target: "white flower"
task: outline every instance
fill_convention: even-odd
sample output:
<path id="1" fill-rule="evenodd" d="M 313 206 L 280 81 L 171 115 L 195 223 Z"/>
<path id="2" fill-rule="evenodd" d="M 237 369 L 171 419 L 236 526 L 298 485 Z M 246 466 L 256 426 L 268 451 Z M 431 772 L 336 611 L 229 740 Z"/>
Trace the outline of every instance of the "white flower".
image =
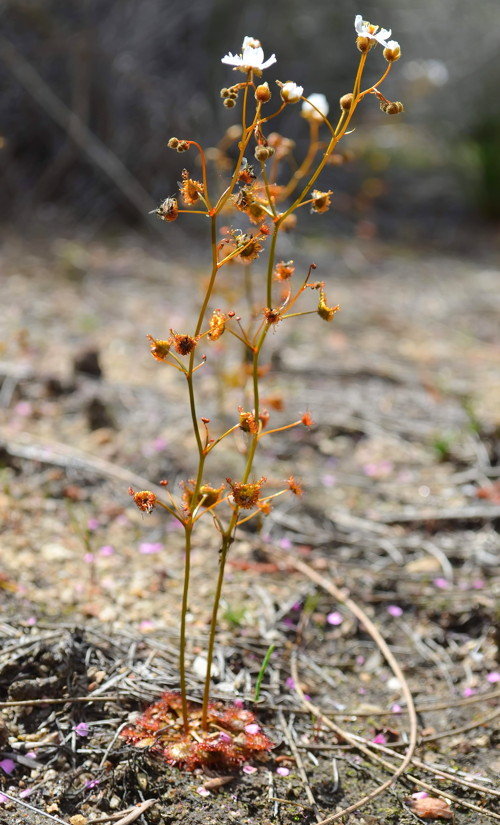
<path id="1" fill-rule="evenodd" d="M 300 99 L 303 93 L 303 87 L 298 85 L 291 81 L 288 81 L 281 86 L 281 96 L 282 100 L 286 103 L 297 103 Z"/>
<path id="2" fill-rule="evenodd" d="M 366 37 L 377 41 L 385 47 L 387 45 L 386 41 L 391 35 L 391 30 L 383 29 L 379 30 L 379 26 L 370 24 L 370 23 L 362 19 L 362 15 L 358 14 L 355 19 L 355 23 L 354 24 L 357 35 L 361 37 Z"/>
<path id="3" fill-rule="evenodd" d="M 253 38 L 246 36 L 243 41 L 242 48 L 242 53 L 239 55 L 234 55 L 230 53 L 223 57 L 221 62 L 232 66 L 236 69 L 246 72 L 251 70 L 260 74 L 263 70 L 276 62 L 276 58 L 274 54 L 264 62 L 264 53 L 259 41 Z"/>
<path id="4" fill-rule="evenodd" d="M 314 93 L 309 95 L 308 94 L 308 99 L 302 103 L 302 114 L 305 118 L 315 120 L 322 121 L 322 114 L 325 118 L 328 114 L 329 110 L 329 104 L 324 94 L 318 93 Z"/>

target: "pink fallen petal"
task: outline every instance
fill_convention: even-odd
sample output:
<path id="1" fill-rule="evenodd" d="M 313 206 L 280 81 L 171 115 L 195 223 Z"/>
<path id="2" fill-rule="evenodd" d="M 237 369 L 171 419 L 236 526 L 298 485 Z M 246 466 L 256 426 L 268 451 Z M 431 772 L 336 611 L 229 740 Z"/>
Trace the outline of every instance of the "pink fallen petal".
<path id="1" fill-rule="evenodd" d="M 203 797 L 207 797 L 211 795 L 209 790 L 203 786 L 200 786 L 196 788 L 196 793 Z"/>
<path id="2" fill-rule="evenodd" d="M 424 791 L 420 791 L 412 794 L 412 798 L 417 799 L 421 799 L 426 798 L 428 797 L 428 793 Z"/>
<path id="3" fill-rule="evenodd" d="M 242 769 L 242 771 L 246 774 L 253 774 L 257 772 L 257 768 L 248 764 L 245 764 Z"/>
<path id="4" fill-rule="evenodd" d="M 395 617 L 399 617 L 403 615 L 403 610 L 400 606 L 396 605 L 390 605 L 387 607 L 387 611 L 391 616 Z"/>
<path id="5" fill-rule="evenodd" d="M 84 722 L 82 722 L 73 727 L 73 731 L 79 736 L 82 737 L 86 737 L 89 735 L 90 729 L 88 724 Z"/>
<path id="6" fill-rule="evenodd" d="M 94 562 L 95 558 L 94 554 L 92 553 L 85 553 L 83 557 L 84 562 L 88 564 L 90 564 Z"/>
<path id="7" fill-rule="evenodd" d="M 285 682 L 285 686 L 290 689 L 294 689 L 295 687 L 295 682 L 293 678 L 292 677 L 288 677 Z"/>
<path id="8" fill-rule="evenodd" d="M 88 518 L 87 526 L 88 530 L 93 531 L 97 529 L 100 525 L 100 523 L 98 519 L 94 518 L 90 518 L 89 520 Z"/>
<path id="9" fill-rule="evenodd" d="M 402 712 L 402 708 L 399 704 L 395 703 L 394 702 L 391 706 L 391 709 L 392 713 L 396 714 L 400 714 Z"/>
<path id="10" fill-rule="evenodd" d="M 99 555 L 106 557 L 113 555 L 115 551 L 113 546 L 109 545 L 104 545 L 99 548 Z"/>
<path id="11" fill-rule="evenodd" d="M 463 697 L 469 697 L 474 695 L 477 693 L 477 689 L 471 687 L 467 687 L 463 689 L 462 693 Z"/>
<path id="12" fill-rule="evenodd" d="M 327 615 L 326 620 L 328 624 L 335 626 L 339 626 L 344 620 L 342 614 L 336 611 L 333 611 Z"/>
<path id="13" fill-rule="evenodd" d="M 16 767 L 16 763 L 11 759 L 7 758 L 0 761 L 0 768 L 5 774 L 10 775 L 14 771 Z"/>
<path id="14" fill-rule="evenodd" d="M 276 770 L 276 773 L 279 775 L 284 777 L 289 775 L 290 771 L 288 768 L 279 766 Z"/>
<path id="15" fill-rule="evenodd" d="M 371 741 L 376 744 L 380 744 L 382 745 L 387 744 L 387 739 L 385 735 L 382 733 L 380 733 L 373 737 Z"/>
<path id="16" fill-rule="evenodd" d="M 494 684 L 500 681 L 500 672 L 490 672 L 487 676 L 486 678 L 489 683 Z"/>
<path id="17" fill-rule="evenodd" d="M 151 554 L 155 554 L 163 550 L 163 544 L 159 542 L 142 542 L 139 546 L 139 553 L 146 555 Z"/>
<path id="18" fill-rule="evenodd" d="M 19 792 L 19 796 L 20 798 L 24 798 L 28 797 L 32 794 L 34 789 L 32 788 L 25 788 Z"/>
<path id="19" fill-rule="evenodd" d="M 437 588 L 442 589 L 447 589 L 450 587 L 450 583 L 445 579 L 441 577 L 440 577 L 433 579 L 433 583 Z"/>
<path id="20" fill-rule="evenodd" d="M 249 734 L 253 735 L 259 733 L 261 729 L 259 725 L 254 723 L 253 723 L 246 725 L 244 729 L 247 734 Z"/>

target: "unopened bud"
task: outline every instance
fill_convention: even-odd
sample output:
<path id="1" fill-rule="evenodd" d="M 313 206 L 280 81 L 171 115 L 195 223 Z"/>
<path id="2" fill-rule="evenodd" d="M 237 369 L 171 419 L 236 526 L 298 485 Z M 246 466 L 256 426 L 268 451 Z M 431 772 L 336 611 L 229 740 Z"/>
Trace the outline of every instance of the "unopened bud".
<path id="1" fill-rule="evenodd" d="M 255 99 L 262 103 L 268 102 L 271 98 L 271 92 L 269 86 L 267 82 L 261 84 L 256 87 L 255 94 Z"/>
<path id="2" fill-rule="evenodd" d="M 231 97 L 227 97 L 223 102 L 225 107 L 229 108 L 233 108 L 236 104 L 236 103 L 235 99 Z"/>
<path id="3" fill-rule="evenodd" d="M 274 150 L 273 151 L 271 147 L 267 147 L 259 145 L 255 148 L 254 156 L 257 160 L 262 163 L 266 162 L 272 154 Z"/>
<path id="4" fill-rule="evenodd" d="M 383 51 L 383 55 L 386 60 L 391 63 L 397 61 L 401 56 L 401 49 L 399 43 L 396 41 L 389 41 Z"/>
<path id="5" fill-rule="evenodd" d="M 348 93 L 343 95 L 340 99 L 340 105 L 341 109 L 345 111 L 349 111 L 351 107 L 353 100 L 353 95 L 352 93 Z"/>
<path id="6" fill-rule="evenodd" d="M 288 81 L 281 86 L 281 97 L 284 102 L 290 104 L 297 103 L 301 99 L 303 92 L 303 87 L 296 84 L 292 81 Z"/>

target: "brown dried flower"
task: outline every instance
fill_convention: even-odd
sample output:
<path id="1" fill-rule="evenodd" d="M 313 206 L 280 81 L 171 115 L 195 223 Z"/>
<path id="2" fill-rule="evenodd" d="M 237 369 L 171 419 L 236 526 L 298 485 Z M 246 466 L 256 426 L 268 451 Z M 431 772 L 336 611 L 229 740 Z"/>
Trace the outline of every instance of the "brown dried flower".
<path id="1" fill-rule="evenodd" d="M 299 496 L 303 495 L 303 490 L 301 484 L 295 480 L 294 476 L 292 474 L 286 481 L 287 484 L 290 490 L 294 495 Z"/>
<path id="2" fill-rule="evenodd" d="M 152 335 L 147 335 L 148 340 L 150 341 L 151 353 L 155 359 L 162 362 L 166 361 L 170 348 L 172 343 L 170 339 L 166 340 L 155 339 Z"/>
<path id="3" fill-rule="evenodd" d="M 172 335 L 171 343 L 176 351 L 181 355 L 189 354 L 196 346 L 198 339 L 187 334 L 179 334 L 171 329 L 170 331 Z"/>
<path id="4" fill-rule="evenodd" d="M 151 513 L 156 505 L 157 497 L 153 492 L 147 490 L 138 492 L 134 491 L 132 487 L 129 487 L 128 493 L 132 496 L 135 503 L 140 510 L 146 512 Z"/>
<path id="5" fill-rule="evenodd" d="M 201 182 L 190 178 L 188 172 L 185 168 L 182 172 L 182 180 L 179 184 L 182 200 L 185 205 L 194 205 L 204 193 L 204 187 Z"/>
<path id="6" fill-rule="evenodd" d="M 209 323 L 210 328 L 208 334 L 208 338 L 213 341 L 219 339 L 225 330 L 225 324 L 227 319 L 225 314 L 220 310 L 216 309 L 213 313 Z"/>
<path id="7" fill-rule="evenodd" d="M 259 481 L 252 483 L 233 482 L 231 478 L 226 479 L 232 490 L 232 496 L 236 505 L 244 509 L 250 509 L 257 504 L 262 486 L 267 480 L 264 476 Z"/>
<path id="8" fill-rule="evenodd" d="M 256 421 L 254 413 L 242 410 L 244 409 L 240 406 L 238 407 L 239 417 L 239 428 L 245 432 L 254 434 L 258 432 L 258 425 Z"/>

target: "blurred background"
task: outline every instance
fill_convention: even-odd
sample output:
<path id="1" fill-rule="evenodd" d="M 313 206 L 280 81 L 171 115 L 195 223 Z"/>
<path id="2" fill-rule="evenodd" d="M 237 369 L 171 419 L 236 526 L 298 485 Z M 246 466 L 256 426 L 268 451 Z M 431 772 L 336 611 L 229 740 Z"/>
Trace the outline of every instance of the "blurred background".
<path id="1" fill-rule="evenodd" d="M 306 93 L 324 92 L 334 110 L 339 97 L 350 89 L 357 58 L 353 26 L 355 13 L 392 30 L 404 53 L 384 88 L 385 95 L 405 102 L 405 114 L 395 118 L 383 116 L 375 99 L 369 99 L 356 117 L 357 130 L 344 144 L 355 152 L 355 162 L 329 171 L 325 184 L 335 189 L 336 231 L 353 230 L 362 236 L 441 245 L 466 250 L 476 239 L 493 241 L 500 216 L 500 62 L 498 58 L 499 0 L 364 0 L 363 9 L 353 0 L 316 0 L 307 6 L 300 0 L 254 0 L 246 5 L 226 0 L 119 0 L 16 0 L 1 3 L 0 76 L 1 80 L 0 195 L 5 222 L 53 232 L 84 226 L 96 231 L 153 226 L 155 218 L 145 216 L 163 197 L 175 193 L 180 159 L 164 147 L 170 135 L 193 138 L 210 147 L 237 118 L 221 105 L 219 90 L 235 76 L 219 60 L 227 51 L 238 52 L 244 35 L 259 37 L 267 54 L 275 52 L 278 59 L 268 78 L 291 79 L 303 85 Z M 290 110 L 278 127 L 297 141 L 297 157 L 308 139 L 305 123 Z M 379 51 L 370 62 L 367 79 L 375 79 L 384 62 Z M 324 224 L 332 231 L 331 217 Z"/>

